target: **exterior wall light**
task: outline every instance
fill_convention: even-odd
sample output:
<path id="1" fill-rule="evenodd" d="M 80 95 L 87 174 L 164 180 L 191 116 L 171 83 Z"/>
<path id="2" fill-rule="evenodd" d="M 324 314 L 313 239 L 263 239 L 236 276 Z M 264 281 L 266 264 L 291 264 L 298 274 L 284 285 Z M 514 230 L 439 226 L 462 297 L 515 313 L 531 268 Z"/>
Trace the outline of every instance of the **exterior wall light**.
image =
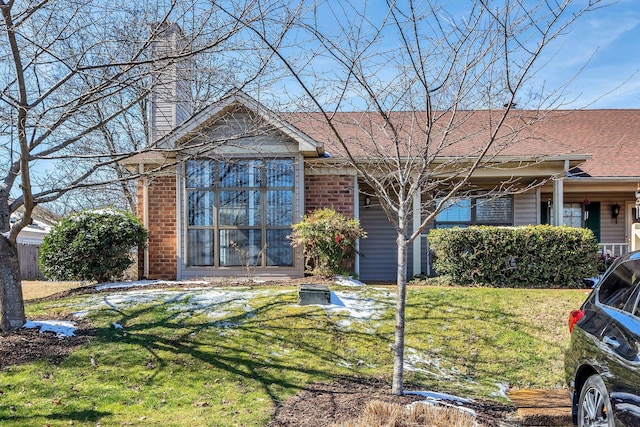
<path id="1" fill-rule="evenodd" d="M 611 206 L 612 212 L 612 219 L 615 219 L 617 224 L 617 218 L 620 212 L 620 206 L 617 202 L 616 204 Z"/>

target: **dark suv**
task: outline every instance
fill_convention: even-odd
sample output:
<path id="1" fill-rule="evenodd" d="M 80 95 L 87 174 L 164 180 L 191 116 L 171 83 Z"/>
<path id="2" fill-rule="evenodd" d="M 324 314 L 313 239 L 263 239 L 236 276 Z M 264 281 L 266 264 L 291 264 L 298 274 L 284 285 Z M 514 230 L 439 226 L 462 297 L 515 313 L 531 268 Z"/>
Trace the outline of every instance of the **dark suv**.
<path id="1" fill-rule="evenodd" d="M 571 338 L 569 347 L 565 355 L 565 374 L 573 406 L 574 423 L 580 426 L 640 426 L 640 306 L 639 302 L 640 286 L 640 250 L 618 258 L 595 287 L 581 308 L 571 313 L 569 319 Z"/>

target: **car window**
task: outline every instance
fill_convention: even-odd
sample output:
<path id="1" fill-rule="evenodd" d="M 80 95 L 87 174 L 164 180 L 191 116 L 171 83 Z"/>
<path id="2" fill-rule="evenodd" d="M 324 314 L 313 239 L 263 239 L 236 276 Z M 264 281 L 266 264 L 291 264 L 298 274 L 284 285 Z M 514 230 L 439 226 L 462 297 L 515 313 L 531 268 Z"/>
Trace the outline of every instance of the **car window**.
<path id="1" fill-rule="evenodd" d="M 640 278 L 640 260 L 630 260 L 620 264 L 604 278 L 598 292 L 598 301 L 602 304 L 616 308 L 623 309 L 627 301 L 631 295 Z"/>

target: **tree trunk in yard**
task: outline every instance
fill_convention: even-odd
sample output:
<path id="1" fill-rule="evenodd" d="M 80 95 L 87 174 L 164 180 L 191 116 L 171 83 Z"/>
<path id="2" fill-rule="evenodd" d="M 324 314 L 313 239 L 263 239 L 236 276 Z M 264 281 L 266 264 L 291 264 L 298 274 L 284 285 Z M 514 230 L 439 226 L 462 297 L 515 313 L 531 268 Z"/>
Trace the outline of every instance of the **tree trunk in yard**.
<path id="1" fill-rule="evenodd" d="M 5 236 L 0 235 L 0 332 L 9 332 L 21 328 L 25 322 L 25 314 L 21 283 L 18 254 L 16 245 L 12 244 Z"/>
<path id="2" fill-rule="evenodd" d="M 394 354 L 393 380 L 392 385 L 392 393 L 396 395 L 403 395 L 403 370 L 404 348 L 405 317 L 406 295 L 407 247 L 407 240 L 404 235 L 399 233 L 397 239 L 398 252 L 397 253 L 397 293 L 396 316 L 395 331 Z"/>

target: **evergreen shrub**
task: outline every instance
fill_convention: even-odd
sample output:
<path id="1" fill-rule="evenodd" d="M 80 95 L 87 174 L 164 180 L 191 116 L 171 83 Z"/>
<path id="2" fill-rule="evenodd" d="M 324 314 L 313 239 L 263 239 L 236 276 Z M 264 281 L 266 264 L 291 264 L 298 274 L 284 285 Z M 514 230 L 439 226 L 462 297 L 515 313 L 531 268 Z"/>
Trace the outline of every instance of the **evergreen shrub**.
<path id="1" fill-rule="evenodd" d="M 293 225 L 293 232 L 289 237 L 295 247 L 302 246 L 304 251 L 306 269 L 310 274 L 324 276 L 331 276 L 345 273 L 349 263 L 353 261 L 356 251 L 356 240 L 366 238 L 367 234 L 361 227 L 358 220 L 346 217 L 333 209 L 323 208 L 304 216 L 302 221 Z"/>
<path id="2" fill-rule="evenodd" d="M 86 280 L 102 282 L 121 277 L 126 269 L 134 262 L 131 256 L 132 249 L 145 246 L 148 234 L 138 218 L 128 212 L 113 210 L 85 211 L 72 214 L 62 219 L 45 238 L 40 250 L 40 267 L 46 278 L 53 280 Z"/>
<path id="3" fill-rule="evenodd" d="M 496 287 L 574 288 L 583 287 L 583 279 L 597 275 L 598 243 L 590 229 L 538 225 L 540 226 L 508 227 L 476 226 L 465 228 L 437 229 L 430 231 L 428 237 L 430 248 L 435 254 L 434 266 L 438 274 L 448 274 L 454 283 L 462 285 L 477 284 Z"/>

